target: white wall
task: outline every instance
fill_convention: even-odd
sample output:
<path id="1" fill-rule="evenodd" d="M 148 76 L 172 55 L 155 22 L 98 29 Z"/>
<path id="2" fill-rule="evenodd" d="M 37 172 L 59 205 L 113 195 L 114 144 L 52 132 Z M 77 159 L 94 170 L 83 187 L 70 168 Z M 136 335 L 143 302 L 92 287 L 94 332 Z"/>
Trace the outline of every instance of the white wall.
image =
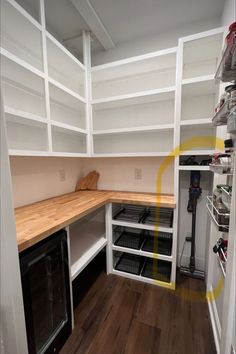
<path id="1" fill-rule="evenodd" d="M 77 179 L 85 175 L 92 170 L 96 169 L 100 174 L 98 185 L 98 189 L 111 189 L 129 191 L 156 192 L 156 178 L 159 166 L 163 159 L 158 157 L 136 158 L 93 158 L 89 159 L 71 158 L 33 157 L 11 157 L 11 170 L 13 187 L 14 203 L 15 207 L 17 207 L 66 193 L 74 191 Z M 166 171 L 162 193 L 173 193 L 174 170 L 173 165 Z M 135 173 L 134 168 L 142 169 L 142 180 L 135 180 L 134 175 Z M 60 170 L 65 171 L 65 181 L 60 181 Z"/>
<path id="2" fill-rule="evenodd" d="M 77 179 L 81 174 L 82 168 L 82 159 L 76 158 L 33 157 L 11 157 L 10 162 L 13 187 L 14 205 L 17 207 L 66 193 L 74 191 L 76 185 Z M 65 180 L 61 182 L 60 177 L 61 171 L 65 171 Z"/>
<path id="3" fill-rule="evenodd" d="M 96 169 L 100 174 L 98 185 L 99 189 L 110 189 L 127 191 L 156 192 L 156 180 L 159 167 L 163 160 L 163 158 L 157 157 L 133 157 L 131 158 L 96 158 L 86 159 L 84 162 L 83 173 L 86 175 L 90 170 Z M 174 169 L 173 164 L 166 170 L 162 193 L 173 193 L 174 189 Z M 135 179 L 135 169 L 141 169 L 142 179 L 139 180 Z"/>
<path id="4" fill-rule="evenodd" d="M 226 0 L 225 3 L 224 10 L 222 15 L 221 22 L 223 26 L 227 26 L 236 20 L 236 0 Z"/>
<path id="5" fill-rule="evenodd" d="M 154 35 L 146 36 L 137 40 L 130 42 L 122 42 L 119 46 L 119 44 L 113 49 L 106 51 L 101 51 L 92 54 L 92 65 L 96 65 L 125 58 L 132 56 L 143 54 L 175 46 L 177 46 L 178 42 L 178 38 L 207 30 L 221 26 L 220 19 L 218 18 L 217 18 L 203 22 L 193 23 L 188 24 L 183 27 L 179 27 L 175 29 L 168 32 L 162 33 L 158 35 Z"/>

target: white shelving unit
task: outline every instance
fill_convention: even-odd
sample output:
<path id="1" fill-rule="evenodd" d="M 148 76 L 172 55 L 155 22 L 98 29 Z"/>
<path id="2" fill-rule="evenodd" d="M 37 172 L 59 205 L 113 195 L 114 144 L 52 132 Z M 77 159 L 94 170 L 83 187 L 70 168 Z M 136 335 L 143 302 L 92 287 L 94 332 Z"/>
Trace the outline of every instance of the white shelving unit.
<path id="1" fill-rule="evenodd" d="M 92 68 L 92 87 L 93 99 L 112 97 L 128 94 L 156 89 L 168 88 L 175 85 L 176 48 L 172 48 L 166 50 L 126 59 L 98 66 Z"/>
<path id="2" fill-rule="evenodd" d="M 171 226 L 158 225 L 142 221 L 144 222 L 125 221 L 117 217 L 118 218 L 113 217 L 119 209 L 121 205 L 113 204 L 109 204 L 107 207 L 106 217 L 108 242 L 108 256 L 107 254 L 108 264 L 107 268 L 109 273 L 115 274 L 129 278 L 172 289 L 175 289 L 175 271 L 173 263 L 175 264 L 175 250 L 173 236 L 173 227 Z M 127 272 L 116 269 L 117 262 L 119 261 L 124 254 L 127 255 L 132 255 L 140 257 L 140 262 L 144 262 L 141 267 L 139 274 L 132 274 L 132 272 Z M 130 242 L 132 243 L 132 237 L 140 238 L 140 243 L 137 249 L 131 246 L 122 246 L 116 243 L 123 231 L 130 233 L 130 230 L 132 230 Z M 158 261 L 164 262 L 169 271 L 169 280 L 165 280 L 155 279 L 155 269 L 158 273 Z M 168 241 L 171 242 L 166 245 L 167 255 L 163 251 L 158 253 L 154 253 L 155 248 L 159 250 L 158 246 L 158 242 L 160 242 L 160 238 L 158 238 L 157 229 L 160 233 L 168 235 Z M 150 235 L 146 232 L 152 232 L 151 237 L 155 237 L 155 247 L 151 247 L 149 251 L 145 250 L 144 247 L 145 243 Z M 146 264 L 144 260 L 152 260 L 152 268 L 150 277 L 145 276 L 143 272 Z M 139 209 L 144 211 L 147 207 L 143 206 L 138 206 Z M 170 223 L 172 223 L 172 218 L 170 215 Z M 137 207 L 132 205 L 131 208 L 135 208 Z M 117 228 L 122 229 L 117 232 Z"/>
<path id="3" fill-rule="evenodd" d="M 93 152 L 94 156 L 160 156 L 167 155 L 173 148 L 174 115 L 175 99 L 175 78 L 176 56 L 177 48 L 171 48 L 169 49 L 93 67 L 91 70 L 92 81 L 93 135 Z"/>
<path id="4" fill-rule="evenodd" d="M 41 156 L 88 156 L 90 152 L 89 136 L 88 131 L 90 117 L 88 108 L 87 79 L 87 68 L 50 34 L 46 32 L 44 6 L 40 6 L 40 12 L 41 24 L 29 14 L 15 0 L 4 0 L 3 5 L 3 19 L 1 35 L 1 77 L 3 89 L 4 110 L 7 115 L 8 136 L 10 152 L 11 155 Z"/>

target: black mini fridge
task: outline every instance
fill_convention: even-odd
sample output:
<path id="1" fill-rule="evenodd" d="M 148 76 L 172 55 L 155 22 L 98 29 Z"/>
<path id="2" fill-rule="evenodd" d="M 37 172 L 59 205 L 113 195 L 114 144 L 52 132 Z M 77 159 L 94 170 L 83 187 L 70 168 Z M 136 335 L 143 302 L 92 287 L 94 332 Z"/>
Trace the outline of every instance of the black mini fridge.
<path id="1" fill-rule="evenodd" d="M 71 308 L 70 285 L 67 242 L 67 236 L 66 231 L 62 230 L 21 253 L 20 254 L 20 264 L 24 305 L 27 336 L 29 354 L 45 354 L 58 353 L 61 348 L 70 334 L 72 329 L 71 318 Z"/>

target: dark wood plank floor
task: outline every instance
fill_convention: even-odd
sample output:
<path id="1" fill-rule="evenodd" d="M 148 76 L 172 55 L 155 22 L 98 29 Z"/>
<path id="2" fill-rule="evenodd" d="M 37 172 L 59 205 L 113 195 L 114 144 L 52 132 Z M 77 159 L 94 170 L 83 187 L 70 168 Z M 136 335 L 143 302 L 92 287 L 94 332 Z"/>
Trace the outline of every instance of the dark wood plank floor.
<path id="1" fill-rule="evenodd" d="M 207 303 L 194 294 L 204 293 L 204 284 L 201 280 L 179 277 L 177 292 L 111 275 L 107 276 L 102 270 L 87 288 L 85 294 L 79 298 L 79 303 L 75 311 L 75 327 L 70 337 L 62 349 L 60 354 L 216 354 L 208 311 Z"/>

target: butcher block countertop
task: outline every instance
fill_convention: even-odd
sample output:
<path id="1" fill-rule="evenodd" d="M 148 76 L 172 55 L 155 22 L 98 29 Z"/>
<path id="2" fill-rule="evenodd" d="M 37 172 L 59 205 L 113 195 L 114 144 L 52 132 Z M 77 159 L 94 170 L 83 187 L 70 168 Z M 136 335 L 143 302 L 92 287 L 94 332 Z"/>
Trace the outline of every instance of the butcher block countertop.
<path id="1" fill-rule="evenodd" d="M 110 202 L 124 203 L 175 208 L 175 201 L 173 195 L 161 195 L 146 193 L 123 192 L 117 191 L 105 191 L 100 190 L 96 191 L 80 191 L 62 195 L 15 209 L 17 239 L 19 252 L 26 249 L 64 227 L 65 227 L 98 208 Z"/>

